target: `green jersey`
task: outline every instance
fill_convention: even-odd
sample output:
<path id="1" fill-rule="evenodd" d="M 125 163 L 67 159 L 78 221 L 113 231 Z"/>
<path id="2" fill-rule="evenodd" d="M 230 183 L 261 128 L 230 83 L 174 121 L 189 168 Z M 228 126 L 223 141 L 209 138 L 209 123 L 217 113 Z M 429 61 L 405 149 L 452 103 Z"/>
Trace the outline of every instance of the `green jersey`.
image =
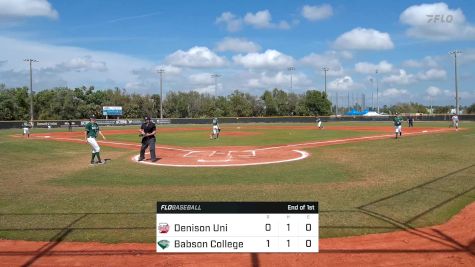
<path id="1" fill-rule="evenodd" d="M 394 122 L 394 126 L 400 126 L 402 123 L 402 118 L 398 116 L 396 116 L 396 118 L 395 116 L 393 120 Z"/>
<path id="2" fill-rule="evenodd" d="M 99 126 L 97 123 L 88 122 L 85 126 L 85 129 L 87 133 L 87 137 L 90 138 L 88 137 L 96 138 L 99 131 L 100 131 Z"/>

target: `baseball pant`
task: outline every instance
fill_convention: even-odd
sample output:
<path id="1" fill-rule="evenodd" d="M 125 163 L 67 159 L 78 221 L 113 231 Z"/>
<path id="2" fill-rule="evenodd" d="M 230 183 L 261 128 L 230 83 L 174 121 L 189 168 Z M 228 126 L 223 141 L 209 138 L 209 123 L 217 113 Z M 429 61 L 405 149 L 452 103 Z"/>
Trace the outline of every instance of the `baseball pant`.
<path id="1" fill-rule="evenodd" d="M 91 137 L 88 137 L 87 140 L 87 142 L 91 145 L 92 149 L 92 153 L 96 153 L 100 152 L 100 148 L 95 138 Z"/>
<path id="2" fill-rule="evenodd" d="M 148 147 L 149 147 L 150 150 L 151 160 L 156 160 L 155 145 L 156 139 L 154 138 L 150 138 L 147 140 L 143 140 L 140 152 L 140 159 L 144 159 L 145 157 L 145 152 Z"/>

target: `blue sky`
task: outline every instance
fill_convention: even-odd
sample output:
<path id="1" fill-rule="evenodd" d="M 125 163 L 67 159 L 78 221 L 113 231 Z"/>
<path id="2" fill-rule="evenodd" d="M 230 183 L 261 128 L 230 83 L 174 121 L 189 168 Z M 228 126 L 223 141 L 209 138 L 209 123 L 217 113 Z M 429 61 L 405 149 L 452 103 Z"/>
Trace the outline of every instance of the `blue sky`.
<path id="1" fill-rule="evenodd" d="M 159 83 L 158 69 L 164 69 L 164 90 L 191 90 L 214 93 L 214 81 L 210 74 L 219 73 L 218 94 L 224 95 L 238 89 L 260 96 L 265 89 L 280 88 L 290 92 L 290 76 L 292 75 L 292 91 L 299 93 L 309 89 L 323 89 L 324 83 L 321 67 L 328 66 L 328 91 L 334 101 L 336 94 L 360 96 L 366 94 L 366 104 L 370 103 L 378 80 L 381 104 L 412 101 L 439 104 L 452 104 L 454 100 L 453 58 L 447 53 L 455 49 L 463 51 L 459 56 L 459 78 L 461 103 L 465 105 L 475 102 L 475 25 L 473 1 L 420 2 L 414 1 L 253 1 L 114 1 L 0 0 L 0 82 L 12 87 L 28 85 L 28 68 L 23 59 L 31 57 L 40 61 L 34 64 L 34 89 L 38 90 L 60 86 L 94 85 L 100 89 L 118 87 L 139 93 L 153 93 L 158 91 Z M 292 73 L 287 70 L 291 66 L 296 67 Z"/>

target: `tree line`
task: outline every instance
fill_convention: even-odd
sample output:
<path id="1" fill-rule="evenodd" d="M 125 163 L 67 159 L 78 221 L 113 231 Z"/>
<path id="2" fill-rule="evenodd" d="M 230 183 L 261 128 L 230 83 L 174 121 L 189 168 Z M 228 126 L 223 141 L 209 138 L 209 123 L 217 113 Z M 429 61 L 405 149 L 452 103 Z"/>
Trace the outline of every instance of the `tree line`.
<path id="1" fill-rule="evenodd" d="M 193 91 L 187 92 L 170 92 L 163 98 L 163 117 L 169 118 L 237 117 L 256 116 L 288 116 L 331 115 L 331 104 L 325 93 L 315 90 L 309 90 L 302 94 L 289 93 L 276 88 L 264 92 L 260 97 L 238 90 L 233 91 L 230 95 L 217 97 Z M 124 89 L 117 88 L 104 90 L 96 90 L 93 86 L 89 87 L 84 86 L 76 88 L 61 87 L 39 91 L 33 95 L 34 109 L 34 118 L 40 120 L 63 120 L 87 118 L 92 114 L 99 118 L 104 118 L 102 111 L 102 106 L 122 106 L 123 114 L 122 118 L 140 118 L 146 115 L 154 117 L 160 117 L 160 96 L 156 94 L 145 94 L 129 93 Z M 7 88 L 0 83 L 0 120 L 28 120 L 30 116 L 30 96 L 28 87 L 12 88 Z"/>
<path id="2" fill-rule="evenodd" d="M 186 92 L 178 91 L 171 91 L 163 98 L 163 117 L 168 118 L 188 118 L 274 116 L 312 116 L 316 115 L 327 116 L 335 113 L 336 108 L 329 100 L 325 93 L 317 90 L 309 90 L 302 94 L 288 93 L 283 90 L 276 88 L 272 90 L 267 90 L 259 97 L 237 89 L 227 96 L 214 96 L 193 91 Z M 154 117 L 160 117 L 160 96 L 156 94 L 144 94 L 130 93 L 123 89 L 118 88 L 103 90 L 83 86 L 76 88 L 61 87 L 39 91 L 33 95 L 34 109 L 34 118 L 41 120 L 63 120 L 87 118 L 92 114 L 103 119 L 102 106 L 123 106 L 123 118 L 140 118 L 146 115 Z M 4 84 L 0 84 L 0 120 L 29 120 L 30 98 L 29 89 L 25 87 L 15 88 L 6 88 Z M 429 113 L 427 107 L 421 104 L 413 102 L 409 103 L 399 103 L 394 105 L 381 107 L 380 111 L 387 114 L 402 113 Z M 433 106 L 433 114 L 448 114 L 453 106 Z M 475 103 L 470 106 L 462 108 L 465 114 L 475 114 Z M 338 114 L 342 114 L 349 109 L 339 107 Z M 363 109 L 357 104 L 350 107 L 350 109 Z"/>

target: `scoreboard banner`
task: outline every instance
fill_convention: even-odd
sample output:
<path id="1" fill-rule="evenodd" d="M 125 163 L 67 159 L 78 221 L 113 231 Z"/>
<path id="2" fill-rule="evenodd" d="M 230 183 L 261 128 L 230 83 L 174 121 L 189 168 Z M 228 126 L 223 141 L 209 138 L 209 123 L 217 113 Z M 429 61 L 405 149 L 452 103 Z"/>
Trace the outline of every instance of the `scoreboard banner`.
<path id="1" fill-rule="evenodd" d="M 103 106 L 103 115 L 106 116 L 122 116 L 123 114 L 122 110 L 122 106 Z"/>
<path id="2" fill-rule="evenodd" d="M 214 253 L 221 252 L 225 253 L 240 252 L 250 253 L 259 252 L 265 253 L 274 252 L 281 252 L 316 253 L 319 249 L 319 229 L 318 202 L 158 202 L 156 220 L 156 253 Z"/>

